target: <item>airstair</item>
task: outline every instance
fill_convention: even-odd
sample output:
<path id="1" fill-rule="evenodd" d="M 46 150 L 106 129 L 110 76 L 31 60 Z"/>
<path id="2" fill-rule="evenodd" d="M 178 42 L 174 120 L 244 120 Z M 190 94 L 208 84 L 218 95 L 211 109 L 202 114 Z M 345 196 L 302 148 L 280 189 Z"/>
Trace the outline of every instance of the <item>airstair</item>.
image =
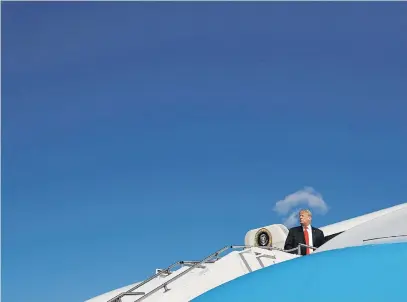
<path id="1" fill-rule="evenodd" d="M 133 302 L 146 301 L 150 302 L 161 301 L 189 301 L 200 294 L 208 290 L 245 274 L 277 263 L 298 257 L 299 247 L 286 251 L 277 247 L 240 245 L 230 245 L 220 249 L 199 261 L 178 261 L 163 269 L 157 269 L 155 274 L 143 281 L 135 284 L 129 288 L 120 292 L 109 298 L 104 295 L 89 300 L 86 302 Z M 193 289 L 186 284 L 194 284 Z M 228 251 L 229 253 L 224 256 L 220 256 Z"/>
<path id="2" fill-rule="evenodd" d="M 178 261 L 163 269 L 157 269 L 153 275 L 141 282 L 129 285 L 109 292 L 90 299 L 84 302 L 137 302 L 141 301 L 154 302 L 160 301 L 177 302 L 187 302 L 218 286 L 244 275 L 260 269 L 299 257 L 301 247 L 306 245 L 302 244 L 291 250 L 283 250 L 284 243 L 288 230 L 285 226 L 275 224 L 248 231 L 245 237 L 245 245 L 236 245 L 226 246 L 220 249 L 199 261 Z M 318 249 L 311 247 L 317 253 L 348 246 L 353 246 L 369 244 L 375 243 L 406 240 L 407 236 L 407 202 L 400 205 L 332 224 L 321 228 L 325 235 L 327 242 Z"/>

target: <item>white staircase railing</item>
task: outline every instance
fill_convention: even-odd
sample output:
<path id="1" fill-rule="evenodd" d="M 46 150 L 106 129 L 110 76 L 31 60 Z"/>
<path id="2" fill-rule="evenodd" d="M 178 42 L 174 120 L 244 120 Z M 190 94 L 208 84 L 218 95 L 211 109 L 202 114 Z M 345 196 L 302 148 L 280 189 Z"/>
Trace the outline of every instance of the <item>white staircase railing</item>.
<path id="1" fill-rule="evenodd" d="M 286 250 L 274 247 L 251 246 L 239 245 L 226 246 L 213 253 L 200 261 L 178 261 L 172 264 L 165 269 L 159 270 L 153 275 L 148 278 L 147 279 L 126 291 L 121 293 L 114 297 L 108 300 L 107 302 L 121 302 L 122 297 L 131 295 L 134 296 L 142 296 L 133 302 L 138 302 L 144 300 L 155 293 L 161 289 L 164 289 L 164 292 L 168 291 L 168 285 L 196 268 L 201 267 L 206 263 L 215 263 L 219 258 L 218 256 L 222 253 L 228 250 L 240 249 L 257 248 L 265 249 L 270 250 L 276 250 L 284 252 L 290 252 L 297 251 L 297 254 L 300 255 L 302 246 L 310 248 L 315 250 L 317 248 L 303 244 L 299 244 L 297 247 L 289 250 Z M 158 286 L 146 293 L 144 292 L 133 292 L 137 289 L 153 280 L 162 275 L 169 276 L 172 272 L 170 270 L 179 265 L 183 265 L 190 266 L 189 268 L 174 277 Z"/>

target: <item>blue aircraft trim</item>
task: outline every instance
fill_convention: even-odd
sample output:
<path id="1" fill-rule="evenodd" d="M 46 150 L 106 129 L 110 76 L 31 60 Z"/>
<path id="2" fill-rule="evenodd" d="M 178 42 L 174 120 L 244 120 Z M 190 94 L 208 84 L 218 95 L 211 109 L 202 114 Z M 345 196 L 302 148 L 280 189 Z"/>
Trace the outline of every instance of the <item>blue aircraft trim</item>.
<path id="1" fill-rule="evenodd" d="M 316 302 L 372 302 L 407 301 L 407 243 L 393 243 L 386 244 L 352 247 L 312 254 L 270 266 L 242 276 L 213 289 L 192 300 L 192 302 L 240 301 L 273 302 L 299 302 L 303 301 Z"/>

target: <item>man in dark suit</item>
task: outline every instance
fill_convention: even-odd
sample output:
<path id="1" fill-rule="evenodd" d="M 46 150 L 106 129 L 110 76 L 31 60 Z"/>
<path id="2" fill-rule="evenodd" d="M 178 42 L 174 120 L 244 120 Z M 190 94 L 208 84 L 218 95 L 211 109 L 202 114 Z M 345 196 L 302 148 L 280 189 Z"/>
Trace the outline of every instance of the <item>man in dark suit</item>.
<path id="1" fill-rule="evenodd" d="M 325 237 L 323 231 L 317 228 L 311 226 L 312 214 L 310 210 L 301 210 L 299 213 L 299 221 L 301 225 L 290 229 L 286 239 L 284 249 L 287 250 L 292 249 L 298 247 L 299 242 L 300 243 L 304 244 L 318 248 L 325 242 Z M 301 249 L 301 255 L 307 255 L 313 252 L 313 250 L 302 246 Z M 289 253 L 298 254 L 298 249 Z"/>

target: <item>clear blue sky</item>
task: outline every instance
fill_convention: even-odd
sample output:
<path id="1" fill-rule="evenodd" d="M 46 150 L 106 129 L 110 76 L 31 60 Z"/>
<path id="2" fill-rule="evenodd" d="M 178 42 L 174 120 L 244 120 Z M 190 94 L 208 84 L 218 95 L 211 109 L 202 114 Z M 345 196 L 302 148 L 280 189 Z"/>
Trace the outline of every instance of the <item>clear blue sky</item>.
<path id="1" fill-rule="evenodd" d="M 275 202 L 308 185 L 322 194 L 330 209 L 326 215 L 314 217 L 314 224 L 319 226 L 407 201 L 407 17 L 407 3 L 245 3 L 84 3 L 2 3 L 2 285 L 4 301 L 79 302 L 115 288 L 138 281 L 177 260 L 202 258 L 225 244 L 242 244 L 248 229 L 283 221 L 273 210 Z"/>

